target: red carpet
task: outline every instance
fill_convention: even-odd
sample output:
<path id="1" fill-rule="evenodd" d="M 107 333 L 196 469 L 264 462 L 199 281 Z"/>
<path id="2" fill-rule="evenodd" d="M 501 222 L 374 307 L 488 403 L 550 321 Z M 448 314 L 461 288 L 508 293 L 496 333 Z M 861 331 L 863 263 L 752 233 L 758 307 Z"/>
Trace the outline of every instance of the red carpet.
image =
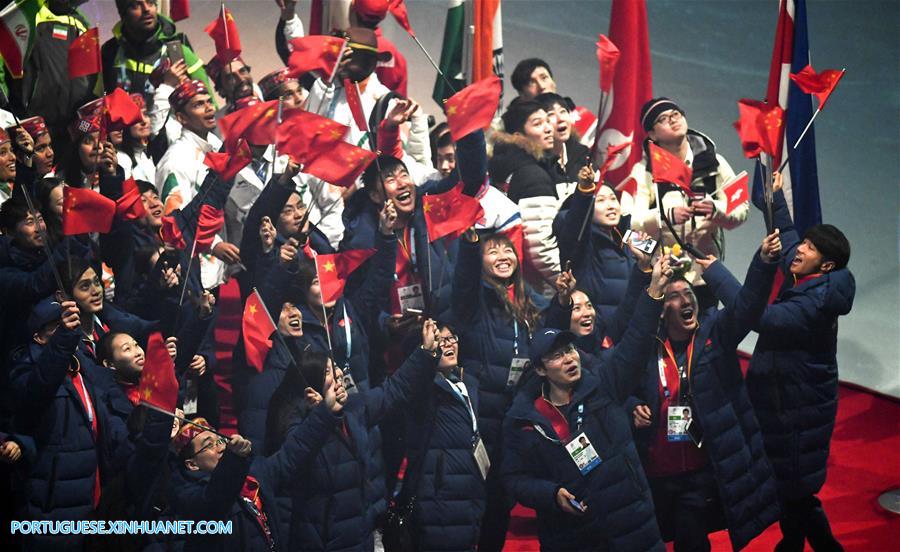
<path id="1" fill-rule="evenodd" d="M 900 487 L 900 403 L 842 386 L 835 432 L 833 437 L 827 482 L 820 495 L 836 536 L 848 551 L 877 551 L 900 550 L 900 516 L 886 512 L 877 503 L 877 498 L 884 491 Z M 234 432 L 235 422 L 230 406 L 230 368 L 231 352 L 239 334 L 241 312 L 236 281 L 222 286 L 218 326 L 216 331 L 218 364 L 216 379 L 221 388 L 222 428 L 229 433 Z M 536 537 L 536 524 L 533 511 L 519 506 L 514 508 L 505 551 L 534 551 L 539 549 Z M 748 551 L 771 551 L 781 536 L 776 523 L 746 547 Z M 727 533 L 722 532 L 712 535 L 712 550 L 730 550 Z"/>

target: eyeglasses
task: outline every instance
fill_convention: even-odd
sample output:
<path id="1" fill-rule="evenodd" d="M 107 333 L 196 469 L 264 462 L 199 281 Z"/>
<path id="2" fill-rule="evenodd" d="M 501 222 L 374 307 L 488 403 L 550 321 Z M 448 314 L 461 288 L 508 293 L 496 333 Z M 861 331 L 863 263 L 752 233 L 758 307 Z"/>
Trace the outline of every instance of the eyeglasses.
<path id="1" fill-rule="evenodd" d="M 543 357 L 546 362 L 552 362 L 554 363 L 562 361 L 564 357 L 570 354 L 575 353 L 576 350 L 574 344 L 570 344 L 566 346 L 545 357 Z"/>
<path id="2" fill-rule="evenodd" d="M 661 124 L 669 126 L 683 118 L 682 112 L 676 110 L 670 111 L 672 112 L 662 114 L 657 118 L 654 124 Z"/>
<path id="3" fill-rule="evenodd" d="M 438 345 L 443 346 L 452 345 L 458 343 L 458 337 L 455 335 L 449 335 L 451 336 L 441 337 L 438 340 Z"/>
<path id="4" fill-rule="evenodd" d="M 214 447 L 218 447 L 226 444 L 227 440 L 223 437 L 218 437 L 213 441 L 205 445 L 195 452 L 190 458 L 194 458 L 209 449 Z"/>

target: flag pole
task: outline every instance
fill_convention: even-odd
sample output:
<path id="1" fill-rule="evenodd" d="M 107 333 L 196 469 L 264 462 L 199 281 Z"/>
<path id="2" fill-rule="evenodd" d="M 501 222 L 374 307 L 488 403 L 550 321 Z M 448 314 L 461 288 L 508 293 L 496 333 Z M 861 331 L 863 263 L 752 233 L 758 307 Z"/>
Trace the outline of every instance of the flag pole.
<path id="1" fill-rule="evenodd" d="M 192 244 L 191 253 L 184 278 L 184 282 L 182 284 L 182 288 L 178 304 L 179 312 L 184 300 L 189 277 L 192 266 L 193 260 L 196 252 L 197 240 L 198 236 L 196 230 Z M 202 285 L 202 277 L 201 279 L 201 287 Z"/>
<path id="2" fill-rule="evenodd" d="M 225 13 L 225 6 L 224 1 L 221 4 L 220 12 L 223 23 L 224 36 L 225 40 L 226 47 L 231 47 L 230 40 L 228 34 L 228 30 L 227 19 Z"/>
<path id="3" fill-rule="evenodd" d="M 443 72 L 436 63 L 432 57 L 424 46 L 416 36 L 412 35 L 411 36 L 415 42 L 425 55 L 433 67 L 453 94 L 457 93 L 457 91 Z"/>
<path id="4" fill-rule="evenodd" d="M 316 277 L 319 281 L 320 285 L 320 295 L 323 318 L 323 327 L 325 328 L 328 347 L 329 349 L 330 355 L 333 359 L 334 353 L 332 343 L 330 336 L 330 331 L 326 307 L 325 308 L 324 294 L 322 291 L 320 273 L 319 275 L 318 254 L 314 259 L 316 270 Z"/>
<path id="5" fill-rule="evenodd" d="M 799 137 L 791 148 L 791 151 L 795 150 L 799 145 L 805 136 L 820 112 L 821 112 L 821 106 L 819 106 L 809 121 Z M 784 170 L 789 161 L 790 157 L 790 153 L 789 151 L 778 168 L 779 173 Z"/>
<path id="6" fill-rule="evenodd" d="M 212 433 L 225 439 L 230 439 L 230 437 L 212 428 L 183 417 L 142 400 L 140 404 L 141 404 L 151 409 L 179 420 L 183 423 L 192 425 L 198 428 Z"/>

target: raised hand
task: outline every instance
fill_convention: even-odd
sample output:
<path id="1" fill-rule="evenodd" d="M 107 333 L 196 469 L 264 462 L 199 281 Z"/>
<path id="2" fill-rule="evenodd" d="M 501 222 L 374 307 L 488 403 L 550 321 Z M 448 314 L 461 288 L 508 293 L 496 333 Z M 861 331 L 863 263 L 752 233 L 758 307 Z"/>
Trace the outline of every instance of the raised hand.
<path id="1" fill-rule="evenodd" d="M 555 284 L 558 296 L 558 300 L 561 306 L 565 307 L 569 307 L 572 302 L 571 296 L 576 290 L 577 281 L 569 267 L 568 269 L 557 276 Z"/>
<path id="2" fill-rule="evenodd" d="M 430 318 L 424 321 L 422 332 L 422 348 L 430 353 L 434 354 L 438 351 L 439 337 L 439 330 L 436 322 Z"/>
<path id="3" fill-rule="evenodd" d="M 392 235 L 397 219 L 397 213 L 396 208 L 391 200 L 386 200 L 382 209 L 379 214 L 379 232 L 386 237 Z"/>
<path id="4" fill-rule="evenodd" d="M 386 128 L 391 129 L 395 129 L 405 122 L 409 120 L 414 113 L 418 110 L 419 106 L 416 102 L 410 99 L 399 99 L 394 104 L 392 108 L 387 114 L 384 119 Z"/>
<path id="5" fill-rule="evenodd" d="M 276 230 L 269 216 L 264 216 L 261 221 L 259 232 L 263 252 L 268 253 L 273 249 L 276 235 Z"/>
<path id="6" fill-rule="evenodd" d="M 662 296 L 666 286 L 674 274 L 674 270 L 670 266 L 670 256 L 664 254 L 659 256 L 653 268 L 650 284 L 648 288 L 648 293 L 655 298 Z"/>
<path id="7" fill-rule="evenodd" d="M 61 320 L 63 327 L 70 331 L 77 331 L 80 327 L 80 312 L 77 305 L 74 301 L 63 301 L 61 304 L 62 311 Z"/>
<path id="8" fill-rule="evenodd" d="M 765 262 L 771 264 L 776 262 L 780 259 L 782 251 L 782 246 L 780 238 L 780 230 L 776 228 L 775 230 L 762 241 L 760 253 L 761 259 Z"/>
<path id="9" fill-rule="evenodd" d="M 177 359 L 177 337 L 171 336 L 165 339 L 165 344 L 166 350 L 173 362 Z"/>
<path id="10" fill-rule="evenodd" d="M 579 171 L 577 176 L 578 180 L 578 186 L 582 188 L 591 188 L 596 180 L 597 175 L 590 164 L 589 164 L 582 167 Z"/>
<path id="11" fill-rule="evenodd" d="M 226 444 L 226 450 L 243 458 L 249 457 L 252 451 L 252 443 L 238 434 L 233 434 Z"/>
<path id="12" fill-rule="evenodd" d="M 283 244 L 280 250 L 279 257 L 280 262 L 285 265 L 289 265 L 297 259 L 299 242 L 295 238 L 291 237 L 285 244 Z"/>

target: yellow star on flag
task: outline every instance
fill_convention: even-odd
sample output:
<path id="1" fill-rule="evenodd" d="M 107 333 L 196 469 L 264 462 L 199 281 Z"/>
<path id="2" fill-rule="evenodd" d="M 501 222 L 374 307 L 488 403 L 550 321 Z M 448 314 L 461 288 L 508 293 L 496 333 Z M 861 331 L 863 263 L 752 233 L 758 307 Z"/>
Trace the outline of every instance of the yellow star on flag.
<path id="1" fill-rule="evenodd" d="M 333 272 L 335 269 L 335 265 L 332 261 L 328 260 L 323 266 L 324 270 L 327 272 Z"/>
<path id="2" fill-rule="evenodd" d="M 252 316 L 256 314 L 257 313 L 257 309 L 255 305 L 251 304 L 250 306 L 249 304 L 249 311 L 251 315 Z"/>
<path id="3" fill-rule="evenodd" d="M 426 202 L 423 206 L 423 210 L 425 213 L 429 213 L 431 210 L 432 206 L 430 203 Z"/>
<path id="4" fill-rule="evenodd" d="M 145 390 L 144 388 L 144 400 L 150 400 L 152 396 L 152 391 L 150 388 L 146 388 Z"/>
<path id="5" fill-rule="evenodd" d="M 454 115 L 457 113 L 457 109 L 455 105 L 450 105 L 447 110 L 447 116 Z"/>

